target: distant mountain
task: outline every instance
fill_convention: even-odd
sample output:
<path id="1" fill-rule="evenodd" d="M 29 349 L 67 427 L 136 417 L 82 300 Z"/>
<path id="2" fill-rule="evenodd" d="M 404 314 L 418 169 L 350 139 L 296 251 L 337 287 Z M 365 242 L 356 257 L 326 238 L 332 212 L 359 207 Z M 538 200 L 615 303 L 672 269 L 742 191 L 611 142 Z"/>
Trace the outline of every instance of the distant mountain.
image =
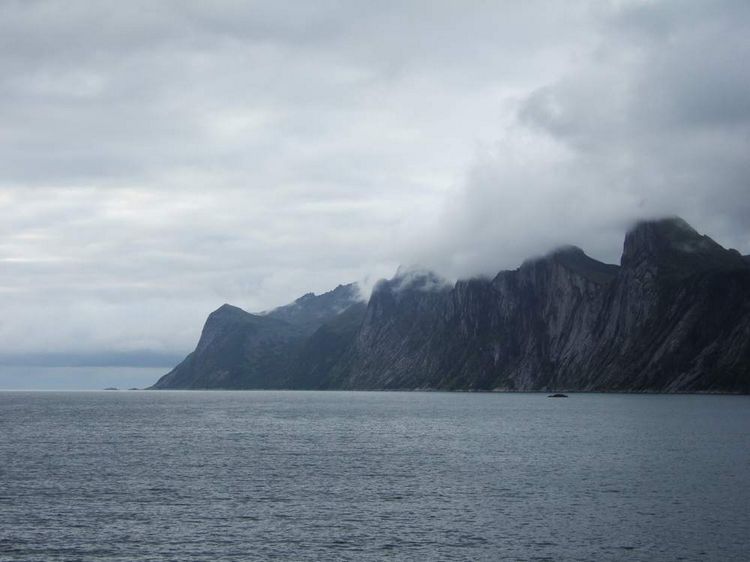
<path id="1" fill-rule="evenodd" d="M 351 305 L 360 300 L 359 291 L 356 284 L 338 285 L 334 290 L 318 296 L 313 293 L 309 293 L 297 299 L 293 303 L 279 307 L 266 313 L 265 316 L 282 320 L 294 325 L 305 332 L 310 333 L 345 310 Z"/>
<path id="2" fill-rule="evenodd" d="M 377 283 L 367 304 L 355 300 L 356 289 L 348 285 L 321 296 L 309 295 L 264 315 L 253 315 L 226 305 L 210 315 L 196 351 L 156 384 L 154 388 L 267 388 L 632 391 L 685 392 L 750 392 L 750 264 L 747 258 L 701 235 L 680 218 L 640 222 L 626 236 L 620 266 L 600 263 L 575 247 L 565 247 L 489 279 L 470 279 L 451 284 L 431 272 L 399 271 L 394 278 Z"/>

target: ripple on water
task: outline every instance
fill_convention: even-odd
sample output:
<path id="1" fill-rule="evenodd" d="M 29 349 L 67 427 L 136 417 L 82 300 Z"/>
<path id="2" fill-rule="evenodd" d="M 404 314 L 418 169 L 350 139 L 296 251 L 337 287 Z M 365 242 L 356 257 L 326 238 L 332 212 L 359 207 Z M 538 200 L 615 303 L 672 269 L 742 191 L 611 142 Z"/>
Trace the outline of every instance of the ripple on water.
<path id="1" fill-rule="evenodd" d="M 0 393 L 0 561 L 317 560 L 745 560 L 750 547 L 746 527 L 750 512 L 750 399 L 745 397 L 576 395 L 563 403 L 532 394 L 495 394 L 295 392 Z"/>

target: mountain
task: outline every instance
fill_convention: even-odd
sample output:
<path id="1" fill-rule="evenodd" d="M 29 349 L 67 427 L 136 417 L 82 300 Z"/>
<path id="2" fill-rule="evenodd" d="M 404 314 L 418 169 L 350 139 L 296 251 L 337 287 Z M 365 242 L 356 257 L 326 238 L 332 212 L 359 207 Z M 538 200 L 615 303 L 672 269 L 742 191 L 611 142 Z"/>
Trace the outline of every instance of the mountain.
<path id="1" fill-rule="evenodd" d="M 303 349 L 305 340 L 320 327 L 332 321 L 349 307 L 359 302 L 359 294 L 356 285 L 342 285 L 320 297 L 310 293 L 289 304 L 266 313 L 252 314 L 226 303 L 210 314 L 205 324 L 196 349 L 171 371 L 157 381 L 152 388 L 159 389 L 173 388 L 184 389 L 211 388 L 280 388 L 293 386 L 297 370 L 296 354 Z"/>
<path id="2" fill-rule="evenodd" d="M 736 251 L 725 249 L 677 217 L 639 223 L 626 234 L 620 266 L 605 264 L 591 258 L 579 248 L 568 246 L 522 264 L 517 270 L 499 272 L 494 278 L 478 278 L 449 283 L 431 272 L 399 270 L 394 278 L 378 282 L 367 304 L 356 300 L 356 288 L 339 288 L 322 296 L 306 295 L 290 305 L 256 316 L 226 305 L 210 315 L 195 353 L 155 384 L 155 388 L 265 388 L 638 391 L 675 392 L 750 392 L 750 262 Z"/>

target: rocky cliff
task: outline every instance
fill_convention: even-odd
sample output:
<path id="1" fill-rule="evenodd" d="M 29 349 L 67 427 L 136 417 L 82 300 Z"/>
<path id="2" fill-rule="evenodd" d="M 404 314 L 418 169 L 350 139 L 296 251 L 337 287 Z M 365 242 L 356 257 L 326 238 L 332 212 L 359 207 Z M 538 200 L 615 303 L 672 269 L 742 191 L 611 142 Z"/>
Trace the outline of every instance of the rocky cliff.
<path id="1" fill-rule="evenodd" d="M 337 289 L 340 298 L 310 295 L 260 317 L 226 305 L 210 315 L 196 351 L 154 386 L 158 388 L 313 388 L 358 389 L 548 390 L 655 391 L 667 392 L 750 392 L 750 263 L 736 251 L 726 249 L 677 218 L 640 223 L 626 235 L 620 267 L 601 263 L 574 247 L 566 247 L 490 279 L 471 279 L 449 284 L 430 272 L 399 272 L 393 279 L 379 282 L 366 305 L 356 301 L 353 288 Z"/>

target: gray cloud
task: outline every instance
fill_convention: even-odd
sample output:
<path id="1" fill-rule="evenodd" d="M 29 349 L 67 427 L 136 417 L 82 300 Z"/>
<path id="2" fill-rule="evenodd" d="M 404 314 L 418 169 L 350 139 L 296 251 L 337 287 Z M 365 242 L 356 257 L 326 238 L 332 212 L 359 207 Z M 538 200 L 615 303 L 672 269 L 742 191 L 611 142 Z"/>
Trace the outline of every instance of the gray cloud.
<path id="1" fill-rule="evenodd" d="M 226 301 L 258 311 L 359 278 L 368 286 L 403 263 L 418 262 L 452 277 L 493 272 L 563 243 L 576 243 L 602 259 L 616 260 L 626 225 L 636 217 L 676 212 L 728 245 L 750 253 L 748 193 L 749 76 L 742 63 L 750 54 L 748 9 L 745 2 L 365 2 L 97 2 L 32 0 L 0 3 L 0 251 L 0 354 L 153 350 L 162 353 L 185 352 L 195 343 L 205 314 Z"/>
<path id="2" fill-rule="evenodd" d="M 439 244 L 421 243 L 409 249 L 419 262 L 436 263 L 453 277 L 497 271 L 498 266 L 515 267 L 528 255 L 538 255 L 563 242 L 573 243 L 608 261 L 618 261 L 624 229 L 638 218 L 678 214 L 727 245 L 750 251 L 750 84 L 750 75 L 740 61 L 750 58 L 750 11 L 746 3 L 661 2 L 657 3 L 626 3 L 598 12 L 590 32 L 600 40 L 561 77 L 538 86 L 519 98 L 515 111 L 516 121 L 499 135 L 500 140 L 478 157 L 467 179 L 456 188 L 432 229 Z"/>

